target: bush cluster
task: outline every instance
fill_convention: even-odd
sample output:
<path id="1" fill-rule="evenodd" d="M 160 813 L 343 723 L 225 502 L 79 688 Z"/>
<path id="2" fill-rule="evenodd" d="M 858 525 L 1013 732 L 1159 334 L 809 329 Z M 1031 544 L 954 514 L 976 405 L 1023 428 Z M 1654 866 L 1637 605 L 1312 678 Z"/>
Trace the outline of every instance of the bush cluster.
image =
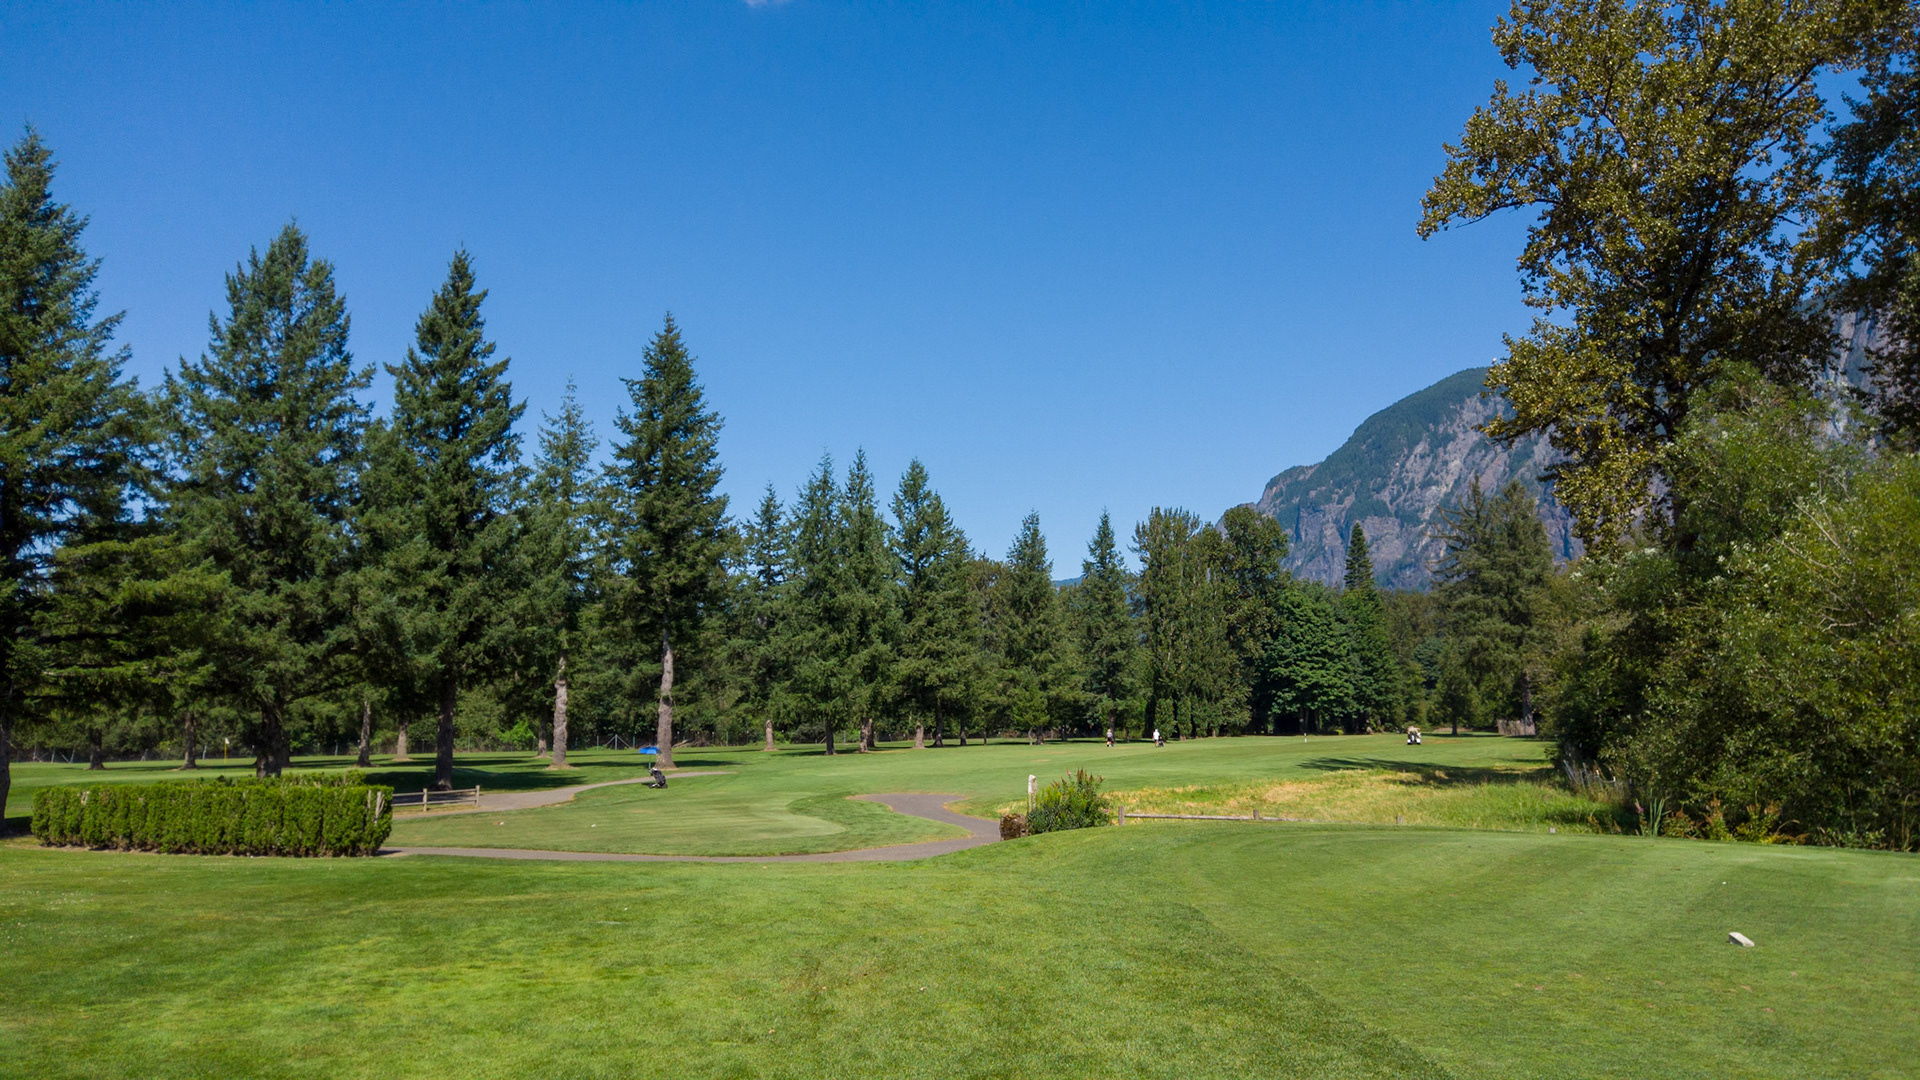
<path id="1" fill-rule="evenodd" d="M 1033 810 L 1026 817 L 1026 832 L 1033 834 L 1110 824 L 1108 798 L 1099 791 L 1103 779 L 1080 769 L 1040 791 Z"/>
<path id="2" fill-rule="evenodd" d="M 154 784 L 50 787 L 35 794 L 31 829 L 44 845 L 205 854 L 309 856 L 370 855 L 379 849 L 392 827 L 392 787 L 364 784 L 357 774 L 326 779 L 295 777 L 272 780 L 234 780 L 219 778 Z"/>

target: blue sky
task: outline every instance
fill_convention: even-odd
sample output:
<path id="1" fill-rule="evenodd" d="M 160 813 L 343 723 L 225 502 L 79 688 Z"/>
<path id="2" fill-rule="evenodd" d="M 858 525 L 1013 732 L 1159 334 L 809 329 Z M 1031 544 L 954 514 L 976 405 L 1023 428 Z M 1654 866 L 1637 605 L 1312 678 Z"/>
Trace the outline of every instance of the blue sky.
<path id="1" fill-rule="evenodd" d="M 726 488 L 743 513 L 770 481 L 788 498 L 825 451 L 843 463 L 862 446 L 886 486 L 918 455 L 978 548 L 1003 553 L 1026 512 L 1040 513 L 1060 577 L 1073 574 L 1103 506 L 1124 534 L 1153 505 L 1183 505 L 1210 517 L 1252 498 L 1279 469 L 1323 458 L 1368 414 L 1460 368 L 1488 362 L 1527 321 L 1513 269 L 1524 220 L 1495 221 L 1420 242 L 1417 203 L 1463 121 L 1504 72 L 1487 38 L 1503 3 L 1176 6 L 713 3 L 617 6 L 0 5 L 0 126 L 37 125 L 63 163 L 57 194 L 89 215 L 105 308 L 126 310 L 122 334 L 142 384 L 204 345 L 225 272 L 294 216 L 339 273 L 361 362 L 396 361 L 455 247 L 469 247 L 490 297 L 488 323 L 535 423 L 573 377 L 603 439 L 645 342 L 671 309 L 694 349 L 713 404 L 725 417 Z"/>

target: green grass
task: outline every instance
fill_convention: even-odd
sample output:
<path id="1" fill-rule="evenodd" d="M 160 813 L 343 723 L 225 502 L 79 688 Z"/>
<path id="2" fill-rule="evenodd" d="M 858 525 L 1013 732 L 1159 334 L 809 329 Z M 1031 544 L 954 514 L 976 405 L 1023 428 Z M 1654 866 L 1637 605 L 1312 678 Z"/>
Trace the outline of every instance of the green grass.
<path id="1" fill-rule="evenodd" d="M 444 859 L 269 860 L 0 849 L 0 1076 L 41 1077 L 836 1077 L 1697 1077 L 1912 1076 L 1920 1008 L 1920 860 L 1895 854 L 1581 835 L 1415 828 L 1164 823 L 1049 835 L 918 863 L 805 865 L 571 864 Z M 1729 929 L 1755 938 L 1753 950 L 1724 944 Z"/>
<path id="2" fill-rule="evenodd" d="M 1095 741 L 1034 746 L 1013 742 L 918 751 L 903 748 L 826 758 L 813 749 L 681 751 L 677 763 L 685 770 L 731 770 L 730 775 L 689 777 L 660 792 L 631 785 L 584 793 L 571 803 L 498 815 L 418 816 L 397 819 L 391 844 L 418 846 L 479 846 L 668 854 L 775 854 L 816 852 L 904 843 L 960 835 L 960 830 L 898 815 L 872 803 L 846 801 L 854 793 L 933 792 L 960 795 L 962 808 L 987 817 L 1024 798 L 1028 774 L 1045 783 L 1081 766 L 1105 776 L 1109 791 L 1183 784 L 1239 784 L 1318 779 L 1387 766 L 1441 768 L 1454 783 L 1511 781 L 1519 771 L 1542 772 L 1543 744 L 1491 737 L 1435 740 L 1410 748 L 1396 735 L 1336 738 L 1263 738 L 1196 740 L 1157 748 L 1144 742 L 1108 748 Z"/>

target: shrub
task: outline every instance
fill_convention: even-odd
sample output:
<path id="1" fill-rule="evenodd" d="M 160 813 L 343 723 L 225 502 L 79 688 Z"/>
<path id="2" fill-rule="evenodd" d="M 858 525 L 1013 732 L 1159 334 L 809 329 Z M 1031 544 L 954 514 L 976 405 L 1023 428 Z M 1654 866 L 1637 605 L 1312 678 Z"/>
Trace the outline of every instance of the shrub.
<path id="1" fill-rule="evenodd" d="M 390 833 L 392 822 L 391 786 L 367 785 L 356 771 L 335 778 L 295 777 L 272 780 L 206 779 L 154 784 L 50 787 L 35 794 L 31 830 L 45 845 L 206 854 L 317 856 L 365 855 L 374 853 Z"/>
<path id="2" fill-rule="evenodd" d="M 1108 799 L 1100 792 L 1101 778 L 1090 774 L 1083 769 L 1049 785 L 1039 794 L 1034 807 L 1026 819 L 1026 830 L 1032 834 L 1110 824 Z"/>

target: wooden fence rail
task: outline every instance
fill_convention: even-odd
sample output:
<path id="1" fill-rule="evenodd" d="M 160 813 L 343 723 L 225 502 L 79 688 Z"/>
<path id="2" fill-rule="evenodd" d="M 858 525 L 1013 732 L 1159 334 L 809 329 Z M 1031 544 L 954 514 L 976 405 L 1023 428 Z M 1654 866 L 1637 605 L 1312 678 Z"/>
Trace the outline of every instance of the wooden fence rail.
<path id="1" fill-rule="evenodd" d="M 429 808 L 456 805 L 479 806 L 480 786 L 471 789 L 435 790 L 426 790 L 414 792 L 396 793 L 392 796 L 392 803 L 396 810 L 405 807 Z"/>

